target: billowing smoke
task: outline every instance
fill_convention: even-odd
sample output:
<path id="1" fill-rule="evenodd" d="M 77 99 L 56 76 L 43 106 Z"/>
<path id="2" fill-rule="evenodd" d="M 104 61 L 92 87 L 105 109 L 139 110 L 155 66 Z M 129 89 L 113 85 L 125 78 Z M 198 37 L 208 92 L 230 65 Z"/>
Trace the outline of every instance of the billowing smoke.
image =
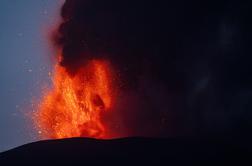
<path id="1" fill-rule="evenodd" d="M 62 21 L 54 38 L 55 44 L 63 50 L 61 64 L 72 75 L 89 59 L 108 59 L 116 69 L 121 94 L 118 98 L 116 110 L 119 114 L 115 116 L 115 126 L 119 125 L 118 130 L 127 130 L 128 136 L 168 136 L 191 135 L 212 135 L 216 136 L 244 134 L 251 126 L 252 73 L 251 60 L 251 23 L 249 19 L 251 15 L 251 5 L 247 3 L 227 1 L 196 1 L 180 0 L 176 1 L 150 0 L 66 0 L 61 11 Z"/>

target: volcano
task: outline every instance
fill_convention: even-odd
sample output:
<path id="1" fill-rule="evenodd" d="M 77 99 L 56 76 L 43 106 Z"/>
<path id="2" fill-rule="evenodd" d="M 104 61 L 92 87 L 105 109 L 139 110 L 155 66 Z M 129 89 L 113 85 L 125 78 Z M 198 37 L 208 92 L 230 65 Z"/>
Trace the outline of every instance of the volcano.
<path id="1" fill-rule="evenodd" d="M 22 146 L 0 154 L 0 163 L 30 165 L 40 164 L 45 165 L 69 164 L 92 165 L 137 165 L 163 165 L 176 164 L 191 165 L 195 164 L 212 165 L 212 163 L 225 165 L 237 162 L 249 162 L 251 154 L 251 130 L 252 126 L 251 101 L 252 88 L 251 73 L 251 54 L 252 24 L 247 23 L 251 20 L 251 4 L 232 1 L 209 1 L 183 0 L 179 1 L 147 0 L 66 0 L 61 9 L 61 20 L 52 39 L 55 49 L 57 59 L 52 76 L 53 87 L 44 92 L 33 117 L 36 131 L 42 139 L 56 139 L 36 142 Z"/>

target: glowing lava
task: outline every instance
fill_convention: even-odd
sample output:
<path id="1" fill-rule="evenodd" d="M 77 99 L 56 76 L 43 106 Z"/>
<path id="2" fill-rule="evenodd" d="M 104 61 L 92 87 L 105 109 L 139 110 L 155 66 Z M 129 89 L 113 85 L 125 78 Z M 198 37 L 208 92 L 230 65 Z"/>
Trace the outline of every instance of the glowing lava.
<path id="1" fill-rule="evenodd" d="M 109 132 L 106 128 L 106 124 L 103 122 L 102 115 L 105 111 L 110 111 L 114 95 L 112 77 L 112 69 L 110 63 L 105 60 L 89 60 L 85 65 L 78 70 L 74 75 L 69 75 L 63 67 L 59 65 L 56 65 L 53 77 L 53 89 L 45 93 L 43 98 L 39 105 L 38 111 L 36 114 L 35 122 L 42 137 L 47 138 L 57 138 L 80 137 L 109 138 Z"/>

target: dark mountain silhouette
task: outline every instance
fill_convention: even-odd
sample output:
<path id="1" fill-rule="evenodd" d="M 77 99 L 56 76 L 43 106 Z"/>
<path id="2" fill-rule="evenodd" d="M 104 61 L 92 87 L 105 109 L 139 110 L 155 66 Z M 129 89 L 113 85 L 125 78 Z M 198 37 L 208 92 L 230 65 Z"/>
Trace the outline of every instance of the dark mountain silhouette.
<path id="1" fill-rule="evenodd" d="M 125 138 L 109 140 L 101 140 L 86 138 L 70 138 L 72 139 L 52 140 L 48 140 L 27 144 L 5 152 L 0 153 L 0 165 L 8 164 L 27 165 L 61 165 L 66 164 L 77 165 L 125 165 L 123 164 L 132 165 L 136 165 L 137 162 L 140 165 L 158 165 L 181 164 L 191 165 L 199 163 L 206 165 L 211 165 L 214 163 L 221 164 L 234 164 L 234 162 L 245 163 L 249 162 L 251 154 L 249 150 L 231 141 L 224 141 L 196 139 L 150 138 Z"/>

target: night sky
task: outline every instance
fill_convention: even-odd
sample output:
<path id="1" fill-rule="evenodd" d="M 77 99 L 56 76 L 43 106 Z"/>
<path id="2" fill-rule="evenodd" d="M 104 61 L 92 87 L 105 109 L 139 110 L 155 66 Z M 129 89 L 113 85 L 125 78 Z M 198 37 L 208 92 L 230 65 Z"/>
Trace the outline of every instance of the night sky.
<path id="1" fill-rule="evenodd" d="M 52 53 L 49 46 L 48 37 L 48 33 L 51 27 L 56 23 L 61 1 L 41 0 L 1 0 L 0 5 L 0 19 L 1 23 L 0 40 L 0 55 L 2 60 L 0 62 L 0 121 L 0 151 L 6 150 L 25 143 L 36 140 L 36 136 L 29 118 L 29 115 L 32 111 L 32 101 L 37 101 L 41 94 L 41 90 L 44 86 L 48 86 L 49 79 L 48 74 L 51 65 L 50 57 Z"/>
<path id="2" fill-rule="evenodd" d="M 127 0 L 123 1 L 113 0 L 67 0 L 61 11 L 62 21 L 55 34 L 53 39 L 55 46 L 62 48 L 62 59 L 60 63 L 72 76 L 85 61 L 94 58 L 104 58 L 109 59 L 116 69 L 121 81 L 120 85 L 121 95 L 118 99 L 118 113 L 122 118 L 123 125 L 127 128 L 128 136 L 146 136 L 169 137 L 194 136 L 199 137 L 240 137 L 249 138 L 252 125 L 252 87 L 251 46 L 252 32 L 251 13 L 252 6 L 250 2 L 227 1 L 192 1 L 181 0 L 177 1 Z M 49 83 L 48 74 L 50 70 L 50 57 L 52 57 L 46 32 L 57 21 L 60 3 L 45 1 L 7 1 L 1 1 L 1 29 L 0 34 L 1 70 L 1 121 L 1 134 L 0 151 L 36 139 L 36 135 L 25 115 L 33 110 L 30 103 L 33 98 L 38 99 L 41 94 L 41 88 Z"/>

